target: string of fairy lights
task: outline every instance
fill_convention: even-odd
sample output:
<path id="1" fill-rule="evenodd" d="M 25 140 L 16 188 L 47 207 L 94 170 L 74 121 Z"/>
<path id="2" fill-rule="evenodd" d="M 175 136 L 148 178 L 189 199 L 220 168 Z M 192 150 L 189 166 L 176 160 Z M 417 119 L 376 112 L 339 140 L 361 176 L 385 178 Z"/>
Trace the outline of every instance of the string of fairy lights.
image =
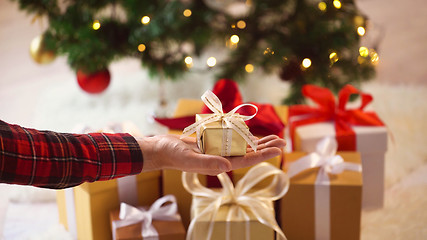
<path id="1" fill-rule="evenodd" d="M 375 49 L 369 48 L 365 46 L 360 46 L 359 50 L 358 63 L 361 64 L 366 63 L 368 60 L 372 65 L 377 65 L 380 59 L 378 54 Z M 358 35 L 362 37 L 366 34 L 366 30 L 364 26 L 362 26 L 364 22 L 364 18 L 361 16 L 356 16 L 354 21 L 356 26 L 355 30 Z M 237 48 L 240 38 L 237 34 L 233 34 L 226 42 L 226 47 L 233 49 Z M 212 68 L 216 66 L 218 60 L 213 56 L 211 56 L 206 59 L 206 63 L 207 67 Z M 243 20 L 238 20 L 235 24 L 230 25 L 233 29 L 237 28 L 242 30 L 246 28 L 246 22 Z M 311 59 L 306 57 L 301 62 L 301 69 L 307 69 L 311 67 L 312 63 Z M 331 51 L 329 57 L 331 65 L 337 62 L 340 58 L 337 52 Z M 188 68 L 193 68 L 193 58 L 190 56 L 185 56 L 184 61 Z M 322 1 L 318 3 L 318 9 L 323 12 L 327 12 L 327 6 L 326 2 Z M 151 18 L 148 16 L 143 16 L 141 19 L 141 24 L 146 25 L 150 24 Z M 245 71 L 251 74 L 254 70 L 254 65 L 250 63 L 245 65 Z M 95 30 L 99 30 L 101 27 L 101 22 L 98 20 L 94 20 L 92 27 Z M 140 43 L 136 49 L 141 53 L 145 51 L 147 47 L 145 43 Z M 341 9 L 342 5 L 340 0 L 333 0 L 333 6 L 337 9 Z M 192 13 L 191 9 L 186 9 L 181 13 L 186 17 L 191 17 Z M 266 48 L 263 53 L 264 55 L 269 54 L 274 54 L 273 50 L 269 48 Z M 284 57 L 282 58 L 286 60 L 288 58 Z"/>

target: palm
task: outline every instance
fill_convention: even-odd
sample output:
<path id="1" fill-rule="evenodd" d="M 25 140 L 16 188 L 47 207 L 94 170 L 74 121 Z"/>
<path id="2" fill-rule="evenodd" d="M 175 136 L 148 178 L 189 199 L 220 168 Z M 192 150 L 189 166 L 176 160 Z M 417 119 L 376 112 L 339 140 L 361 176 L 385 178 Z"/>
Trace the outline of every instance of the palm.
<path id="1" fill-rule="evenodd" d="M 231 170 L 250 166 L 266 160 L 271 158 L 277 155 L 281 154 L 281 150 L 285 145 L 285 140 L 281 139 L 276 136 L 272 135 L 265 137 L 258 140 L 258 147 L 256 152 L 248 146 L 247 150 L 247 154 L 243 156 L 229 157 L 225 158 L 230 162 L 231 166 Z M 182 142 L 187 146 L 185 147 L 195 153 L 198 153 L 199 157 L 203 156 L 196 144 L 196 139 L 188 137 L 183 139 Z M 220 158 L 218 155 L 216 158 Z M 209 156 L 208 154 L 204 156 Z"/>

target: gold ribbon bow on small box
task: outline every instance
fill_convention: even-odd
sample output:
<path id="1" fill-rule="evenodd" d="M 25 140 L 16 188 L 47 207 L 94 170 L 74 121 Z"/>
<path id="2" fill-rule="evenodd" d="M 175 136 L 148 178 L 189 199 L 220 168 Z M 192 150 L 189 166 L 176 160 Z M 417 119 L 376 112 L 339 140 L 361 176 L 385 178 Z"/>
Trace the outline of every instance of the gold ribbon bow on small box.
<path id="1" fill-rule="evenodd" d="M 227 174 L 222 173 L 217 176 L 223 187 L 220 192 L 204 187 L 199 180 L 196 173 L 190 173 L 184 172 L 182 175 L 182 181 L 185 189 L 193 195 L 192 210 L 199 209 L 199 213 L 194 215 L 187 232 L 187 240 L 197 239 L 199 240 L 203 239 L 210 240 L 214 232 L 215 220 L 222 207 L 227 210 L 225 221 L 225 233 L 221 232 L 216 234 L 225 234 L 225 240 L 231 239 L 231 222 L 241 222 L 244 226 L 245 231 L 240 231 L 238 239 L 243 239 L 242 234 L 246 236 L 244 239 L 249 240 L 251 234 L 249 221 L 254 220 L 258 224 L 270 231 L 273 239 L 275 230 L 277 236 L 286 239 L 286 238 L 276 221 L 272 202 L 279 199 L 285 195 L 289 187 L 289 179 L 286 173 L 270 164 L 263 162 L 252 167 L 242 179 L 234 186 Z M 253 188 L 261 181 L 272 176 L 272 180 L 268 186 L 264 188 Z M 201 229 L 197 229 L 198 220 L 207 219 L 208 227 Z M 194 231 L 202 231 L 202 234 L 194 234 Z M 266 239 L 266 236 L 261 237 Z"/>
<path id="2" fill-rule="evenodd" d="M 201 99 L 205 104 L 214 114 L 196 115 L 196 122 L 193 124 L 185 128 L 181 137 L 182 138 L 190 135 L 196 131 L 197 143 L 203 153 L 216 154 L 223 156 L 244 155 L 246 152 L 246 143 L 250 145 L 252 149 L 256 152 L 257 148 L 257 142 L 255 137 L 250 132 L 247 126 L 244 122 L 253 118 L 257 113 L 258 109 L 255 105 L 246 103 L 247 104 L 242 104 L 236 107 L 228 113 L 224 113 L 221 102 L 217 96 L 212 91 L 208 90 L 202 95 Z M 219 151 L 208 152 L 206 146 L 203 141 L 206 141 L 202 137 L 205 131 L 205 126 L 215 122 L 220 122 L 220 125 L 222 133 L 222 143 Z M 234 154 L 232 151 L 232 142 L 233 138 L 237 138 L 242 137 L 243 150 Z M 248 116 L 236 113 L 239 109 L 246 106 L 249 106 L 255 108 L 255 114 Z M 233 131 L 239 134 L 235 137 L 233 137 Z M 218 147 L 214 147 L 216 150 Z"/>

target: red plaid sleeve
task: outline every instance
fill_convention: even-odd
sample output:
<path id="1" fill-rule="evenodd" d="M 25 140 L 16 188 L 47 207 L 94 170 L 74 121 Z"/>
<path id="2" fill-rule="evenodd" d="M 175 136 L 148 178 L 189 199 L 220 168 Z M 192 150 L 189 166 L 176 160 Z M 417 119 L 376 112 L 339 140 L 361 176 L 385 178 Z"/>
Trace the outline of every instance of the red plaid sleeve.
<path id="1" fill-rule="evenodd" d="M 130 134 L 108 134 L 104 133 L 74 134 L 61 133 L 24 128 L 17 125 L 9 124 L 0 120 L 0 183 L 8 183 L 51 188 L 65 188 L 78 185 L 84 182 L 90 182 L 115 178 L 140 173 L 143 166 L 143 158 L 141 150 L 135 139 Z"/>

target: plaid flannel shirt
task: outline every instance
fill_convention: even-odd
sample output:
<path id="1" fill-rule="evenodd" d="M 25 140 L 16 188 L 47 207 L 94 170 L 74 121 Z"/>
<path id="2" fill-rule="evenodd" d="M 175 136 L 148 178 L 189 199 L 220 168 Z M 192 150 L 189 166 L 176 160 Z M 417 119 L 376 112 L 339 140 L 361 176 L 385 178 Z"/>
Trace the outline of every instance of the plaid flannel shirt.
<path id="1" fill-rule="evenodd" d="M 122 133 L 114 134 L 101 133 L 79 134 L 70 134 L 24 128 L 17 125 L 9 124 L 0 120 L 0 183 L 8 183 L 60 189 L 78 185 L 84 182 L 91 182 L 101 180 L 107 180 L 128 175 L 137 174 L 141 172 L 143 165 L 143 158 L 141 150 L 137 142 L 131 135 Z"/>

